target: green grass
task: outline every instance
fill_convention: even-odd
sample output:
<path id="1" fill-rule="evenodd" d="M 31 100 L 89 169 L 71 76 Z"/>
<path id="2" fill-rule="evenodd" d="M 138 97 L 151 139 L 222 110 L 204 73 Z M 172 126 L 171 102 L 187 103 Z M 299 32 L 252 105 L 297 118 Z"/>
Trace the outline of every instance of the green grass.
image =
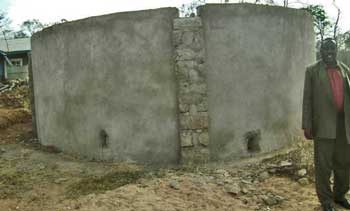
<path id="1" fill-rule="evenodd" d="M 125 185 L 135 183 L 137 182 L 137 180 L 145 176 L 145 173 L 142 171 L 126 171 L 122 172 L 112 172 L 102 176 L 88 176 L 82 179 L 78 182 L 70 186 L 67 192 L 67 198 L 76 198 L 82 195 L 87 195 L 93 193 L 100 193 L 104 192 L 108 190 L 112 190 Z"/>

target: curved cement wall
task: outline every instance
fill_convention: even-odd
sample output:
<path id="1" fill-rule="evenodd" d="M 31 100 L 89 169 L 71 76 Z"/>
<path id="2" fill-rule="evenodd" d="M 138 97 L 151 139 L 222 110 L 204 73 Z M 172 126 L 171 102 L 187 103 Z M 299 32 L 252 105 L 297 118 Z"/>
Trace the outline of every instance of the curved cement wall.
<path id="1" fill-rule="evenodd" d="M 206 67 L 207 71 L 210 151 L 213 159 L 228 160 L 256 152 L 267 152 L 285 145 L 291 141 L 291 135 L 298 133 L 300 127 L 302 95 L 305 67 L 314 61 L 314 36 L 312 18 L 306 12 L 299 10 L 279 7 L 263 6 L 251 4 L 240 4 L 222 5 L 207 5 L 199 8 L 199 13 L 203 23 L 206 53 Z"/>
<path id="2" fill-rule="evenodd" d="M 112 14 L 56 25 L 34 35 L 32 39 L 32 60 L 36 115 L 38 134 L 41 143 L 45 145 L 53 145 L 65 151 L 77 153 L 91 158 L 124 161 L 134 161 L 144 163 L 176 163 L 179 159 L 179 146 L 177 124 L 177 111 L 176 84 L 174 70 L 172 38 L 173 21 L 178 15 L 177 9 L 173 8 Z"/>
<path id="3" fill-rule="evenodd" d="M 45 145 L 53 145 L 65 151 L 77 153 L 92 158 L 147 163 L 206 162 L 210 159 L 228 160 L 276 149 L 290 142 L 292 136 L 300 132 L 301 102 L 305 67 L 314 61 L 314 37 L 312 19 L 307 13 L 299 10 L 250 4 L 205 5 L 199 9 L 200 17 L 190 18 L 177 18 L 178 10 L 171 8 L 134 12 L 120 13 L 86 19 L 54 26 L 34 35 L 32 39 L 32 60 L 37 130 L 40 141 Z"/>

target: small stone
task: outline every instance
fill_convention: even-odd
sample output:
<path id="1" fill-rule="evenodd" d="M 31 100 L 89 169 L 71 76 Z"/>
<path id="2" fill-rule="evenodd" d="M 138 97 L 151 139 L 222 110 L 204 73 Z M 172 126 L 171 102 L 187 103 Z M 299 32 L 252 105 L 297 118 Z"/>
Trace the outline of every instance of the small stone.
<path id="1" fill-rule="evenodd" d="M 128 164 L 134 165 L 132 164 L 137 164 L 137 161 L 130 158 L 126 158 L 124 162 Z"/>
<path id="2" fill-rule="evenodd" d="M 199 154 L 201 158 L 201 160 L 205 162 L 209 162 L 210 154 L 210 153 L 209 149 L 205 148 L 201 149 L 200 148 Z"/>
<path id="3" fill-rule="evenodd" d="M 42 164 L 39 164 L 38 167 L 41 171 L 42 170 L 46 168 L 46 166 Z"/>
<path id="4" fill-rule="evenodd" d="M 265 172 L 260 173 L 258 177 L 259 180 L 262 181 L 263 181 L 269 178 L 270 176 L 268 172 L 267 171 L 263 171 Z"/>
<path id="5" fill-rule="evenodd" d="M 245 184 L 252 184 L 252 181 L 247 180 L 245 179 L 241 179 L 241 182 Z"/>
<path id="6" fill-rule="evenodd" d="M 192 130 L 192 142 L 194 146 L 198 146 L 199 144 L 198 139 L 199 135 L 200 134 L 194 131 L 196 130 Z"/>
<path id="7" fill-rule="evenodd" d="M 138 187 L 142 188 L 146 188 L 150 186 L 147 184 L 139 184 Z"/>
<path id="8" fill-rule="evenodd" d="M 193 146 L 192 133 L 190 132 L 182 132 L 181 135 L 181 146 L 184 147 L 189 147 Z"/>
<path id="9" fill-rule="evenodd" d="M 292 162 L 286 161 L 281 161 L 279 167 L 288 167 L 292 166 Z"/>
<path id="10" fill-rule="evenodd" d="M 188 82 L 184 81 L 180 81 L 179 86 L 179 91 L 181 95 L 190 93 L 190 86 L 189 88 L 190 84 Z"/>
<path id="11" fill-rule="evenodd" d="M 228 173 L 229 172 L 223 169 L 218 169 L 213 173 L 224 176 L 224 177 L 228 177 L 231 175 Z"/>
<path id="12" fill-rule="evenodd" d="M 78 203 L 74 205 L 74 209 L 80 209 L 82 205 L 79 203 Z"/>
<path id="13" fill-rule="evenodd" d="M 226 179 L 225 178 L 224 183 L 228 184 L 232 184 L 233 182 L 233 180 L 231 179 Z"/>
<path id="14" fill-rule="evenodd" d="M 188 71 L 188 75 L 191 82 L 197 82 L 201 80 L 201 78 L 198 73 L 195 69 L 189 69 Z"/>
<path id="15" fill-rule="evenodd" d="M 207 92 L 207 84 L 205 83 L 192 83 L 194 84 L 190 84 L 188 88 L 189 88 L 190 91 L 195 93 L 206 94 Z"/>
<path id="16" fill-rule="evenodd" d="M 309 180 L 306 178 L 302 178 L 298 180 L 298 183 L 301 185 L 308 185 L 309 184 Z"/>
<path id="17" fill-rule="evenodd" d="M 238 195 L 241 191 L 241 190 L 240 186 L 236 183 L 233 184 L 225 186 L 225 190 L 226 192 L 234 195 Z"/>
<path id="18" fill-rule="evenodd" d="M 208 116 L 207 112 L 200 112 L 196 114 L 198 115 L 190 115 L 180 114 L 180 128 L 183 129 L 201 129 L 208 128 Z"/>
<path id="19" fill-rule="evenodd" d="M 284 197 L 277 195 L 274 196 L 279 203 L 283 202 L 285 199 Z"/>
<path id="20" fill-rule="evenodd" d="M 170 187 L 176 190 L 179 190 L 180 189 L 179 185 L 177 181 L 171 181 L 169 184 Z"/>
<path id="21" fill-rule="evenodd" d="M 175 51 L 177 55 L 175 59 L 177 61 L 185 61 L 192 60 L 196 59 L 197 55 L 197 53 L 190 49 L 178 49 Z"/>
<path id="22" fill-rule="evenodd" d="M 274 169 L 279 167 L 279 165 L 278 164 L 274 164 L 270 163 L 266 165 L 269 167 L 267 168 L 271 168 Z"/>
<path id="23" fill-rule="evenodd" d="M 1 148 L 0 151 L 1 153 L 5 153 L 7 151 L 3 148 Z"/>
<path id="24" fill-rule="evenodd" d="M 205 61 L 205 53 L 204 49 L 202 49 L 198 52 L 197 53 L 196 62 L 199 64 L 203 64 Z"/>
<path id="25" fill-rule="evenodd" d="M 59 184 L 68 180 L 65 178 L 58 178 L 60 179 L 56 179 L 54 182 L 54 183 Z"/>
<path id="26" fill-rule="evenodd" d="M 184 46 L 189 46 L 194 42 L 194 38 L 195 34 L 193 31 L 184 31 L 182 34 L 182 44 L 186 45 Z"/>
<path id="27" fill-rule="evenodd" d="M 181 31 L 174 31 L 173 34 L 173 43 L 175 46 L 179 46 L 182 42 L 182 36 L 183 32 Z"/>
<path id="28" fill-rule="evenodd" d="M 250 191 L 246 188 L 244 186 L 241 190 L 242 193 L 244 194 L 248 194 L 249 192 Z"/>
<path id="29" fill-rule="evenodd" d="M 197 93 L 187 93 L 179 95 L 179 103 L 194 104 L 198 105 L 203 99 L 203 96 L 201 94 Z"/>
<path id="30" fill-rule="evenodd" d="M 182 88 L 181 86 L 182 84 L 180 83 L 187 81 L 189 78 L 188 71 L 189 67 L 188 66 L 190 65 L 187 61 L 183 62 L 179 61 L 176 63 L 175 70 L 175 71 L 177 79 L 179 82 L 180 87 L 178 88 Z"/>
<path id="31" fill-rule="evenodd" d="M 275 174 L 277 170 L 275 169 L 270 169 L 267 171 L 271 174 Z"/>
<path id="32" fill-rule="evenodd" d="M 251 186 L 249 187 L 249 191 L 254 192 L 257 190 L 255 187 Z"/>
<path id="33" fill-rule="evenodd" d="M 201 133 L 198 138 L 199 143 L 205 146 L 208 146 L 209 144 L 209 137 L 208 132 L 203 132 L 205 133 Z"/>
<path id="34" fill-rule="evenodd" d="M 189 108 L 189 111 L 190 115 L 196 115 L 197 114 L 197 110 L 196 105 L 192 104 L 191 104 Z"/>
<path id="35" fill-rule="evenodd" d="M 201 187 L 207 184 L 204 180 L 200 179 L 193 179 L 192 181 L 196 186 Z"/>
<path id="36" fill-rule="evenodd" d="M 299 177 L 303 177 L 307 175 L 307 170 L 305 169 L 301 169 L 297 172 L 297 176 Z"/>
<path id="37" fill-rule="evenodd" d="M 184 113 L 189 111 L 189 105 L 187 104 L 180 103 L 179 105 L 179 109 L 181 113 Z"/>
<path id="38" fill-rule="evenodd" d="M 268 196 L 266 195 L 262 195 L 264 196 L 261 196 L 262 201 L 267 205 L 270 206 L 276 204 L 274 203 L 278 203 L 276 201 L 272 199 Z"/>
<path id="39" fill-rule="evenodd" d="M 284 199 L 283 197 L 271 194 L 267 195 L 264 195 L 261 197 L 264 203 L 269 206 L 273 206 L 281 203 Z"/>
<path id="40" fill-rule="evenodd" d="M 202 32 L 200 31 L 198 31 L 194 33 L 194 38 L 192 43 L 189 47 L 195 51 L 197 52 L 203 50 L 204 42 L 203 36 L 204 36 Z"/>
<path id="41" fill-rule="evenodd" d="M 171 178 L 173 181 L 182 182 L 183 180 L 181 177 L 177 176 L 171 176 Z M 168 173 L 168 175 L 169 175 L 169 174 Z"/>
<path id="42" fill-rule="evenodd" d="M 192 117 L 191 125 L 191 129 L 201 129 L 208 128 L 208 113 L 206 112 L 199 112 L 197 115 L 193 116 Z"/>
<path id="43" fill-rule="evenodd" d="M 189 29 L 194 30 L 192 29 L 196 27 L 198 28 L 202 26 L 202 22 L 201 18 L 197 17 L 192 17 L 190 18 L 178 18 L 174 19 L 174 28 L 175 30 L 180 29 Z"/>
<path id="44" fill-rule="evenodd" d="M 201 101 L 198 105 L 197 103 L 197 108 L 198 112 L 207 112 L 208 110 L 208 104 L 205 98 L 204 100 L 203 98 L 202 103 Z"/>

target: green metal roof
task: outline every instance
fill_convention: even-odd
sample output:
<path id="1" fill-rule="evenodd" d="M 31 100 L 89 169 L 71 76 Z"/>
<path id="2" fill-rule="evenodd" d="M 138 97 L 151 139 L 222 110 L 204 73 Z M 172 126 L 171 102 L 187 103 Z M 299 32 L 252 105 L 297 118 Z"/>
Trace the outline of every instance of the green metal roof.
<path id="1" fill-rule="evenodd" d="M 24 50 L 22 51 L 16 51 L 8 52 L 4 52 L 5 55 L 14 55 L 26 53 L 30 52 L 30 50 Z"/>
<path id="2" fill-rule="evenodd" d="M 18 39 L 7 39 L 9 40 L 0 39 L 0 51 L 5 52 L 6 54 L 14 52 L 27 52 L 31 50 L 31 45 L 30 38 L 22 38 Z"/>

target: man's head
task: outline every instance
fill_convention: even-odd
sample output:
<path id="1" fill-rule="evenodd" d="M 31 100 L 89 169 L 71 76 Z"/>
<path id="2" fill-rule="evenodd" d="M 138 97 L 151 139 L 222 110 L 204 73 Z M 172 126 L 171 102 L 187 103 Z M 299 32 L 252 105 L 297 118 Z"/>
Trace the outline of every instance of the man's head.
<path id="1" fill-rule="evenodd" d="M 321 46 L 321 47 L 320 51 L 322 60 L 328 65 L 332 66 L 336 65 L 337 49 L 337 45 L 334 39 L 330 38 L 326 38 L 326 39 L 322 41 Z"/>

